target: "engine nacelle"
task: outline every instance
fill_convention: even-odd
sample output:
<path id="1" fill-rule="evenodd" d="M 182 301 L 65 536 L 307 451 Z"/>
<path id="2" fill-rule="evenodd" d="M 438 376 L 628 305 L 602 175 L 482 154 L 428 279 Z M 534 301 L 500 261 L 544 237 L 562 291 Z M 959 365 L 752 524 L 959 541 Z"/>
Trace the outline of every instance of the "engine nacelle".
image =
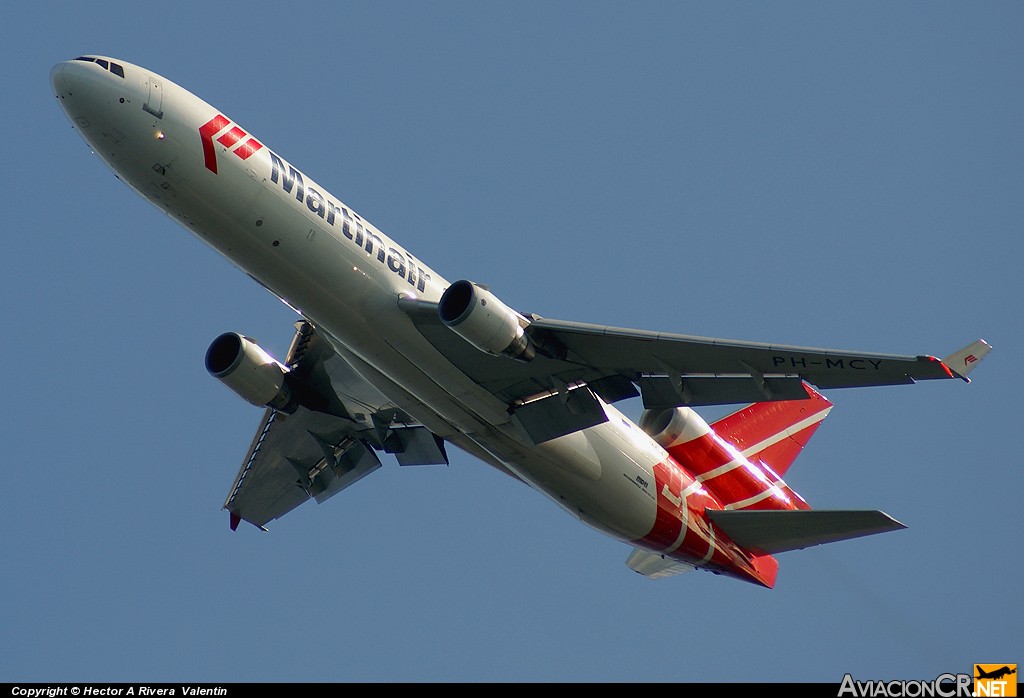
<path id="1" fill-rule="evenodd" d="M 689 407 L 682 406 L 677 408 L 648 409 L 643 411 L 638 424 L 642 430 L 650 436 L 662 447 L 668 449 L 676 444 L 692 440 L 711 432 L 710 427 L 702 417 Z"/>
<path id="2" fill-rule="evenodd" d="M 508 307 L 489 291 L 469 281 L 462 280 L 454 283 L 445 291 L 439 302 L 438 309 L 441 321 L 475 347 L 487 353 L 498 356 L 506 356 L 525 361 L 533 360 L 536 348 L 524 330 L 525 319 Z"/>
<path id="3" fill-rule="evenodd" d="M 237 333 L 229 332 L 221 335 L 212 342 L 206 354 L 205 365 L 210 374 L 218 379 L 251 404 L 261 407 L 269 407 L 289 414 L 294 412 L 297 406 L 287 378 L 288 370 L 253 341 Z"/>

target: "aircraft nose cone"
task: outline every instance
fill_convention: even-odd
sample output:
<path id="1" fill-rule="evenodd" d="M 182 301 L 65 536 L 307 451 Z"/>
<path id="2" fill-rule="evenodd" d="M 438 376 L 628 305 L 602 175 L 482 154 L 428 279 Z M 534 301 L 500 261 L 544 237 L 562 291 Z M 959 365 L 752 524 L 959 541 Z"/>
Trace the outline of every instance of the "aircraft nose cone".
<path id="1" fill-rule="evenodd" d="M 63 96 L 65 89 L 63 78 L 63 74 L 65 63 L 62 62 L 57 64 L 51 69 L 50 76 L 51 85 L 55 95 L 59 97 Z"/>
<path id="2" fill-rule="evenodd" d="M 73 61 L 65 61 L 54 66 L 50 73 L 51 84 L 59 104 L 70 120 L 81 125 L 88 122 L 94 117 L 98 99 L 98 91 L 90 88 L 90 83 L 96 83 L 95 77 L 88 74 L 91 68 L 96 69 L 94 65 Z M 85 122 L 79 121 L 85 117 Z"/>
<path id="3" fill-rule="evenodd" d="M 118 98 L 124 94 L 123 79 L 115 77 L 104 67 L 94 62 L 80 59 L 58 63 L 51 71 L 51 83 L 58 102 L 69 118 L 80 128 L 86 128 L 92 124 L 109 122 L 115 116 L 116 106 L 120 103 Z"/>
<path id="4" fill-rule="evenodd" d="M 58 97 L 62 98 L 75 97 L 85 97 L 97 92 L 105 92 L 109 91 L 107 75 L 100 67 L 92 63 L 77 60 L 58 63 L 51 71 L 51 83 Z"/>

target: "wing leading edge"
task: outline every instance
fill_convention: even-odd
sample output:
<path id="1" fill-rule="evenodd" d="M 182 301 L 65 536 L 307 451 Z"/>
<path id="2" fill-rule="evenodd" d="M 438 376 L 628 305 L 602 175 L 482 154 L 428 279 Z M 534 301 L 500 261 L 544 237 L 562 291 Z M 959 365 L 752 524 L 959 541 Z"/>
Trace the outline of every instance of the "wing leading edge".
<path id="1" fill-rule="evenodd" d="M 805 399 L 804 381 L 823 389 L 908 384 L 921 380 L 963 378 L 991 348 L 980 339 L 943 360 L 927 355 L 899 355 L 739 341 L 596 325 L 530 316 L 525 331 L 537 349 L 531 361 L 515 361 L 478 351 L 440 321 L 436 304 L 421 302 L 402 305 L 422 335 L 443 355 L 480 385 L 511 406 L 528 433 L 538 442 L 594 424 L 603 414 L 591 405 L 593 394 L 610 403 L 639 395 L 647 409 Z"/>

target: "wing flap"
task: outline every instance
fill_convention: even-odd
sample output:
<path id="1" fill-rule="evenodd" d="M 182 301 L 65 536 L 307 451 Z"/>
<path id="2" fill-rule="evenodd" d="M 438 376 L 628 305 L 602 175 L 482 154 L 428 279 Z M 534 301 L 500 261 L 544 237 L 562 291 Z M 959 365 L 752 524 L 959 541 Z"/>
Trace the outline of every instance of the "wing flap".
<path id="1" fill-rule="evenodd" d="M 259 527 L 284 515 L 312 497 L 321 503 L 381 466 L 380 461 L 357 437 L 350 421 L 300 408 L 292 415 L 288 416 L 268 410 L 254 441 L 224 505 L 232 514 Z"/>
<path id="2" fill-rule="evenodd" d="M 706 513 L 716 526 L 743 548 L 759 553 L 772 554 L 870 535 L 903 529 L 904 525 L 883 512 L 875 510 L 707 510 Z"/>
<path id="3" fill-rule="evenodd" d="M 752 375 L 680 376 L 640 376 L 636 381 L 641 394 L 644 407 L 648 409 L 670 408 L 682 405 L 710 405 L 733 404 L 785 400 L 800 400 L 808 398 L 799 377 L 760 377 Z"/>
<path id="4" fill-rule="evenodd" d="M 448 463 L 443 441 L 424 426 L 412 423 L 407 414 L 376 389 L 333 349 L 329 342 L 307 322 L 300 320 L 285 364 L 296 374 L 304 388 L 316 392 L 318 409 L 301 406 L 290 416 L 267 408 L 224 504 L 230 515 L 233 529 L 241 519 L 263 528 L 269 521 L 279 518 L 311 498 L 321 503 L 382 466 L 373 449 L 381 449 L 394 454 L 401 464 Z"/>
<path id="5" fill-rule="evenodd" d="M 444 445 L 444 441 L 423 426 L 393 428 L 390 435 L 385 439 L 383 444 L 386 451 L 395 455 L 400 465 L 448 465 L 449 461 Z"/>
<path id="6" fill-rule="evenodd" d="M 609 419 L 599 401 L 590 390 L 583 388 L 571 390 L 566 389 L 564 394 L 557 394 L 527 403 L 517 408 L 513 413 L 516 421 L 532 440 L 537 444 L 605 422 Z"/>

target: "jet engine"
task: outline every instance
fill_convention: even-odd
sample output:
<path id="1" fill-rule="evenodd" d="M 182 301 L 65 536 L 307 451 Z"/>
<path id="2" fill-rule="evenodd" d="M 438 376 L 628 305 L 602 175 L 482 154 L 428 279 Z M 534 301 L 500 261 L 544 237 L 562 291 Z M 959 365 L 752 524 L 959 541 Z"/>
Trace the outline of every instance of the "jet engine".
<path id="1" fill-rule="evenodd" d="M 227 332 L 216 338 L 206 352 L 205 365 L 210 374 L 218 379 L 251 404 L 261 407 L 268 407 L 290 414 L 296 412 L 297 402 L 287 379 L 289 371 L 252 340 L 237 333 Z"/>
<path id="2" fill-rule="evenodd" d="M 496 356 L 505 356 L 524 361 L 534 359 L 536 349 L 523 329 L 529 324 L 527 320 L 504 304 L 488 290 L 467 280 L 462 280 L 454 283 L 446 289 L 439 302 L 438 309 L 441 321 L 477 349 Z"/>
<path id="3" fill-rule="evenodd" d="M 662 447 L 667 448 L 677 443 L 691 440 L 709 432 L 710 428 L 705 420 L 691 408 L 683 406 L 682 407 L 644 410 L 638 423 L 641 429 L 650 436 Z"/>

